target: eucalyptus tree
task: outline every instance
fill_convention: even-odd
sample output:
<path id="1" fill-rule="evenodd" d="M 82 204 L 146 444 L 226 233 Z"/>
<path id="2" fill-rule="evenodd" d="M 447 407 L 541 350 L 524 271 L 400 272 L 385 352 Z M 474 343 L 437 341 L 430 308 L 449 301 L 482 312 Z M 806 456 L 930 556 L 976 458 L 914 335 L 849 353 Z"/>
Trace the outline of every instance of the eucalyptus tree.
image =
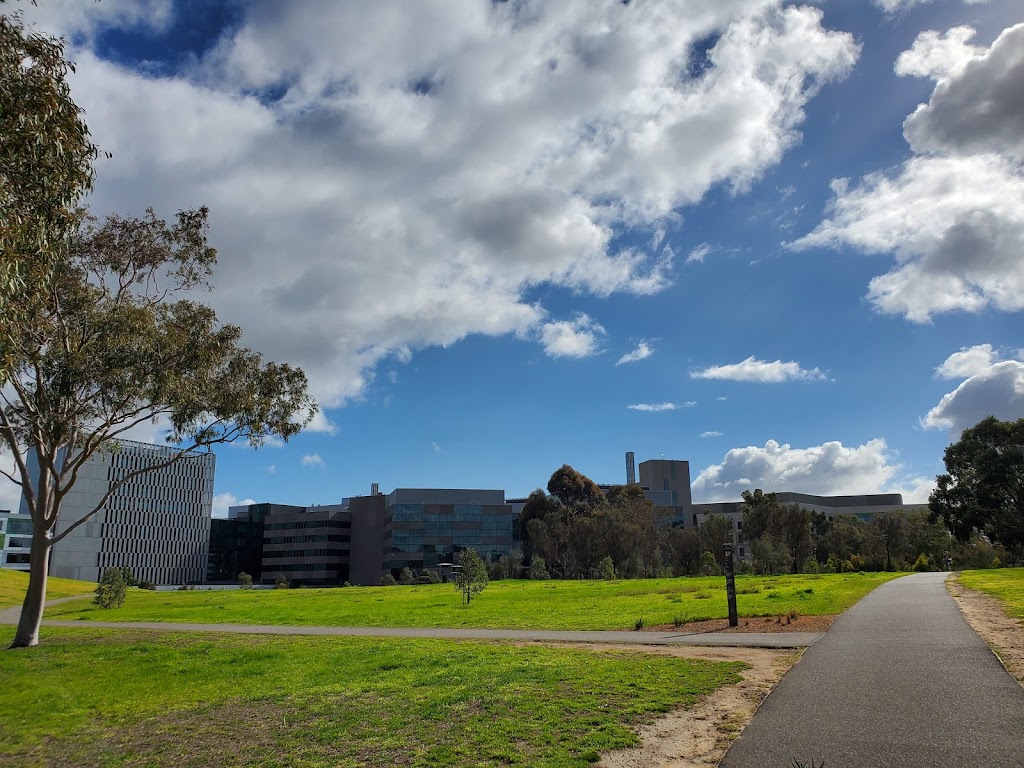
<path id="1" fill-rule="evenodd" d="M 100 152 L 91 140 L 80 108 L 71 100 L 67 76 L 74 66 L 64 59 L 64 41 L 26 28 L 19 11 L 0 14 L 0 367 L 10 367 L 19 351 L 16 342 L 16 317 L 33 312 L 42 298 L 40 289 L 47 281 L 58 252 L 77 225 L 76 206 L 92 186 L 94 175 L 93 163 Z"/>
<path id="2" fill-rule="evenodd" d="M 240 328 L 219 323 L 214 310 L 193 297 L 208 288 L 217 252 L 207 243 L 208 211 L 204 208 L 180 212 L 170 225 L 149 210 L 143 219 L 110 216 L 102 223 L 79 211 L 76 230 L 58 250 L 34 311 L 3 319 L 19 351 L 1 379 L 0 442 L 14 457 L 14 470 L 3 473 L 20 487 L 33 523 L 29 584 L 12 648 L 37 644 L 45 597 L 48 565 L 53 546 L 94 515 L 119 488 L 139 476 L 194 457 L 214 445 L 244 439 L 257 448 L 270 436 L 287 441 L 309 422 L 318 407 L 308 393 L 306 375 L 298 368 L 263 361 L 261 355 L 240 345 Z M 58 527 L 62 502 L 72 490 L 85 463 L 98 454 L 119 450 L 118 438 L 147 421 L 166 425 L 171 455 L 113 480 L 93 510 L 83 517 Z"/>

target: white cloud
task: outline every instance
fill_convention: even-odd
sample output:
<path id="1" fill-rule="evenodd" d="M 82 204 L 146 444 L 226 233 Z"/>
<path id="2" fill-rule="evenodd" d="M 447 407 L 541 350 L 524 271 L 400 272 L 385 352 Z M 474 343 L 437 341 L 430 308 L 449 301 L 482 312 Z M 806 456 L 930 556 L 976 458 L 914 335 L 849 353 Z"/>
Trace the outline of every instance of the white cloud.
<path id="1" fill-rule="evenodd" d="M 704 259 L 712 250 L 709 244 L 703 243 L 691 250 L 691 251 L 687 258 L 687 263 L 702 263 Z"/>
<path id="2" fill-rule="evenodd" d="M 797 362 L 777 360 L 773 362 L 762 361 L 750 356 L 739 363 L 715 366 L 690 372 L 691 378 L 728 380 L 749 382 L 772 383 L 797 380 L 822 380 L 827 377 L 819 368 L 804 369 Z"/>
<path id="3" fill-rule="evenodd" d="M 318 453 L 314 453 L 312 454 L 307 454 L 302 456 L 301 461 L 302 465 L 309 467 L 325 468 L 325 463 Z"/>
<path id="4" fill-rule="evenodd" d="M 240 500 L 232 493 L 226 492 L 213 495 L 212 510 L 212 516 L 215 518 L 227 518 L 229 507 L 236 506 L 244 506 L 257 503 L 253 499 L 249 498 Z"/>
<path id="5" fill-rule="evenodd" d="M 987 416 L 995 416 L 1002 420 L 1015 420 L 1024 417 L 1024 361 L 1003 361 L 994 363 L 967 378 L 954 391 L 943 396 L 938 404 L 927 413 L 921 421 L 922 427 L 934 429 L 947 429 L 955 437 Z"/>
<path id="6" fill-rule="evenodd" d="M 970 347 L 964 347 L 958 352 L 952 354 L 939 366 L 935 370 L 938 377 L 950 379 L 964 379 L 986 370 L 999 360 L 999 355 L 989 343 Z"/>
<path id="7" fill-rule="evenodd" d="M 636 349 L 623 355 L 615 364 L 617 366 L 624 364 L 643 360 L 649 357 L 653 354 L 653 350 L 647 341 L 641 340 Z"/>
<path id="8" fill-rule="evenodd" d="M 696 406 L 696 401 L 688 401 L 682 404 L 677 404 L 672 402 L 652 403 L 639 403 L 626 406 L 628 409 L 643 412 L 659 412 L 670 411 Z"/>
<path id="9" fill-rule="evenodd" d="M 620 247 L 616 235 L 626 228 L 653 233 L 680 224 L 679 212 L 718 185 L 739 194 L 756 182 L 799 140 L 805 105 L 824 83 L 848 75 L 860 51 L 851 34 L 823 29 L 821 10 L 768 0 L 594 4 L 586 0 L 533 4 L 378 1 L 367 4 L 276 3 L 240 5 L 242 17 L 214 50 L 174 76 L 150 77 L 100 59 L 90 51 L 90 34 L 71 55 L 79 65 L 71 85 L 96 141 L 114 157 L 100 162 L 94 209 L 138 213 L 150 203 L 161 213 L 204 203 L 211 207 L 211 239 L 222 255 L 211 300 L 223 319 L 245 328 L 246 342 L 273 359 L 303 366 L 321 403 L 331 408 L 362 392 L 381 361 L 427 346 L 453 344 L 469 334 L 513 335 L 551 345 L 546 309 L 530 299 L 539 285 L 598 295 L 655 293 L 672 282 L 673 252 Z M 39 13 L 75 41 L 98 23 L 133 25 L 127 5 L 62 3 Z M 681 75 L 681 64 L 700 54 L 701 72 Z M 593 352 L 569 338 L 567 355 Z"/>
<path id="10" fill-rule="evenodd" d="M 276 475 L 277 471 L 276 465 L 272 464 L 265 467 L 264 470 L 267 474 L 272 475 Z"/>
<path id="11" fill-rule="evenodd" d="M 719 437 L 723 436 L 723 433 L 718 431 L 706 431 L 701 433 L 700 437 L 705 439 Z"/>
<path id="12" fill-rule="evenodd" d="M 552 358 L 565 357 L 580 358 L 592 356 L 598 352 L 599 343 L 598 336 L 605 333 L 604 328 L 584 313 L 579 313 L 573 321 L 560 321 L 544 323 L 540 329 L 541 340 L 546 354 Z"/>
<path id="13" fill-rule="evenodd" d="M 441 456 L 444 452 L 440 445 L 436 442 L 431 442 L 431 448 L 434 453 Z"/>
<path id="14" fill-rule="evenodd" d="M 792 244 L 794 248 L 853 246 L 868 253 L 893 253 L 897 264 L 889 273 L 871 279 L 867 298 L 882 312 L 903 315 L 912 322 L 929 322 L 933 315 L 956 310 L 974 312 L 990 307 L 1006 311 L 1024 310 L 1024 177 L 1024 101 L 1020 97 L 1020 84 L 1024 76 L 1024 24 L 1006 29 L 987 50 L 965 45 L 974 30 L 959 27 L 942 37 L 933 32 L 923 33 L 897 63 L 897 73 L 932 76 L 937 82 L 928 104 L 921 105 L 904 123 L 904 135 L 917 155 L 891 173 L 871 173 L 854 186 L 844 178 L 833 182 L 834 199 L 828 207 L 828 217 L 814 231 Z"/>
<path id="15" fill-rule="evenodd" d="M 762 447 L 750 446 L 728 450 L 721 463 L 711 465 L 701 471 L 692 484 L 694 497 L 706 502 L 739 499 L 742 491 L 759 488 L 767 492 L 786 491 L 825 495 L 848 495 L 893 492 L 899 487 L 905 487 L 918 495 L 928 482 L 926 478 L 901 476 L 901 467 L 887 447 L 885 440 L 878 438 L 856 447 L 848 447 L 837 441 L 806 448 L 796 448 L 770 440 Z"/>
<path id="16" fill-rule="evenodd" d="M 890 15 L 898 15 L 906 12 L 915 6 L 925 4 L 931 2 L 931 0 L 874 0 L 875 5 Z M 987 3 L 990 0 L 963 0 L 964 3 L 971 5 Z"/>

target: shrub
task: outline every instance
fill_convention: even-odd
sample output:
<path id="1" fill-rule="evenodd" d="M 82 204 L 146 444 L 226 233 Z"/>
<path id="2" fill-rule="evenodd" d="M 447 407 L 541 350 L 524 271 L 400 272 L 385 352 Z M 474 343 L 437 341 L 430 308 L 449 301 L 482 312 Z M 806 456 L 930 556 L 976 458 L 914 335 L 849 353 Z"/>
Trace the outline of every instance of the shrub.
<path id="1" fill-rule="evenodd" d="M 243 571 L 238 574 L 238 585 L 240 589 L 251 589 L 253 585 L 253 579 L 251 575 Z"/>
<path id="2" fill-rule="evenodd" d="M 349 581 L 345 581 L 342 585 L 344 587 L 350 587 L 352 586 L 350 582 Z"/>
<path id="3" fill-rule="evenodd" d="M 291 585 L 289 581 L 283 574 L 279 574 L 275 580 L 275 587 L 278 589 L 288 589 Z"/>
<path id="4" fill-rule="evenodd" d="M 380 582 L 381 586 L 395 586 L 397 583 L 394 577 L 391 573 L 387 573 L 382 577 Z"/>
<path id="5" fill-rule="evenodd" d="M 599 578 L 605 580 L 614 580 L 616 577 L 616 572 L 613 561 L 610 555 L 606 555 L 599 563 L 598 568 Z"/>
<path id="6" fill-rule="evenodd" d="M 641 631 L 644 625 L 644 621 L 641 616 L 641 618 L 636 619 L 634 627 L 635 631 Z"/>
<path id="7" fill-rule="evenodd" d="M 141 580 L 138 584 L 138 588 L 148 590 L 155 591 L 156 587 L 153 581 L 147 580 Z"/>
<path id="8" fill-rule="evenodd" d="M 738 575 L 753 575 L 754 570 L 752 561 L 745 558 L 740 558 L 735 564 L 735 573 Z"/>
<path id="9" fill-rule="evenodd" d="M 126 596 L 127 588 L 124 578 L 123 572 L 120 568 L 112 567 L 106 569 L 100 582 L 97 587 L 93 603 L 100 607 L 105 609 L 120 608 L 123 604 Z"/>
<path id="10" fill-rule="evenodd" d="M 531 561 L 528 572 L 528 578 L 536 580 L 545 580 L 551 578 L 546 567 L 546 563 L 542 557 L 534 556 Z"/>
<path id="11" fill-rule="evenodd" d="M 673 620 L 674 627 L 677 629 L 681 628 L 685 623 L 685 619 L 679 616 L 675 616 Z"/>
<path id="12" fill-rule="evenodd" d="M 931 571 L 932 569 L 928 556 L 924 553 L 920 553 L 913 564 L 913 571 L 920 572 Z"/>
<path id="13" fill-rule="evenodd" d="M 413 572 L 409 567 L 406 567 L 401 570 L 398 580 L 398 582 L 404 585 L 411 585 L 415 579 Z"/>
<path id="14" fill-rule="evenodd" d="M 126 585 L 129 587 L 138 586 L 138 582 L 135 578 L 130 568 L 126 566 L 122 566 L 121 569 L 122 575 Z"/>

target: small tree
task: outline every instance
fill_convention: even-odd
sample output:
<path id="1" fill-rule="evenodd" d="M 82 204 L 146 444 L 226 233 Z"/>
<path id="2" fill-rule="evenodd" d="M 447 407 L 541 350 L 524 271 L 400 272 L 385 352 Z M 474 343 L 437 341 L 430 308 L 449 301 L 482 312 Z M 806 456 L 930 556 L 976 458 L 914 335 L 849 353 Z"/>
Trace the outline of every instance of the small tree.
<path id="1" fill-rule="evenodd" d="M 469 549 L 463 552 L 460 557 L 460 567 L 454 574 L 454 580 L 455 588 L 461 592 L 464 604 L 469 605 L 474 597 L 485 589 L 489 582 L 486 564 L 475 550 Z"/>
<path id="2" fill-rule="evenodd" d="M 598 566 L 598 570 L 599 578 L 605 580 L 614 580 L 616 577 L 616 572 L 614 564 L 610 555 L 606 555 L 600 562 Z"/>
<path id="3" fill-rule="evenodd" d="M 123 566 L 122 565 L 121 569 L 124 581 L 127 587 L 132 587 L 140 585 L 138 581 L 134 576 L 130 567 Z"/>
<path id="4" fill-rule="evenodd" d="M 252 589 L 253 583 L 253 577 L 249 574 L 243 571 L 238 574 L 238 585 L 240 589 Z"/>
<path id="5" fill-rule="evenodd" d="M 93 602 L 98 606 L 105 609 L 118 608 L 122 607 L 126 596 L 127 588 L 121 568 L 111 567 L 105 570 L 102 578 L 97 587 Z"/>
<path id="6" fill-rule="evenodd" d="M 414 583 L 415 579 L 413 572 L 409 567 L 404 567 L 399 574 L 398 582 L 403 585 L 410 585 Z"/>
<path id="7" fill-rule="evenodd" d="M 287 589 L 291 586 L 289 581 L 284 574 L 278 574 L 275 580 L 275 587 L 278 589 Z M 251 576 L 250 581 L 251 583 Z"/>
<path id="8" fill-rule="evenodd" d="M 528 578 L 532 580 L 546 580 L 551 577 L 547 569 L 546 564 L 543 558 L 539 556 L 534 556 L 531 561 L 528 571 Z"/>

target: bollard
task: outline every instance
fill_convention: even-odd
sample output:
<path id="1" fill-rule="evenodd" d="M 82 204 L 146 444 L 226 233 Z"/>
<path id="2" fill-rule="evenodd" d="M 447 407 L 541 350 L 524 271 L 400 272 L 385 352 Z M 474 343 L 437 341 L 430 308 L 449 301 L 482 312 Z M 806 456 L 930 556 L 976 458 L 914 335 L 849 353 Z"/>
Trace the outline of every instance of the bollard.
<path id="1" fill-rule="evenodd" d="M 732 543 L 725 543 L 725 564 L 726 586 L 728 603 L 729 621 L 729 627 L 738 627 L 738 616 L 736 600 L 736 592 L 734 574 L 734 562 L 733 547 Z"/>

